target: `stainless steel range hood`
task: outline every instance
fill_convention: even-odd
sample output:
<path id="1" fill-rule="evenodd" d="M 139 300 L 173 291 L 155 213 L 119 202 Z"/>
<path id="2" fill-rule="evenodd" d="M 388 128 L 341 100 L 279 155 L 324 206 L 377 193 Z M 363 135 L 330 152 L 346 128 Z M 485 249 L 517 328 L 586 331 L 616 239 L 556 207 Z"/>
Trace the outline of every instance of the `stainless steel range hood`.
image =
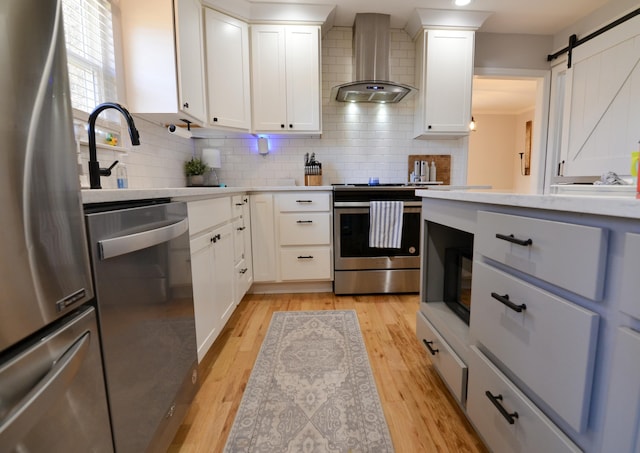
<path id="1" fill-rule="evenodd" d="M 385 14 L 369 13 L 358 13 L 355 19 L 353 30 L 354 74 L 354 82 L 352 82 L 337 86 L 332 89 L 332 97 L 341 102 L 361 102 L 394 103 L 398 102 L 416 89 L 410 86 L 389 81 L 390 51 L 390 16 Z"/>

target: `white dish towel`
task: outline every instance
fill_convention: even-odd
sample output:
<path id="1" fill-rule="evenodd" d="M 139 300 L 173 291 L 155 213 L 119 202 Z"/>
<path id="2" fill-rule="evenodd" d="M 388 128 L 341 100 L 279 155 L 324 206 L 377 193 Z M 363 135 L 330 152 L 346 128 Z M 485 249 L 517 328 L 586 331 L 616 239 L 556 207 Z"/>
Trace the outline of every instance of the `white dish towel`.
<path id="1" fill-rule="evenodd" d="M 403 218 L 403 207 L 404 203 L 401 201 L 370 201 L 370 218 L 369 241 L 369 247 L 376 248 L 401 248 Z"/>

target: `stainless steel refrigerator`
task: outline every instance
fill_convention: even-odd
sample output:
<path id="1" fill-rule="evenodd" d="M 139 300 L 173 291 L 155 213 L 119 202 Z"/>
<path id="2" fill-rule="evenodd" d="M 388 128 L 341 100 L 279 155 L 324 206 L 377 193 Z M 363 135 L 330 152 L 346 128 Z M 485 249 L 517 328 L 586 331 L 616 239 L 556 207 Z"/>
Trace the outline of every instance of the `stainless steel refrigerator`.
<path id="1" fill-rule="evenodd" d="M 91 304 L 93 293 L 80 196 L 60 0 L 1 0 L 0 5 L 0 218 L 0 451 L 59 452 L 81 451 L 106 452 L 113 450 L 95 311 Z"/>

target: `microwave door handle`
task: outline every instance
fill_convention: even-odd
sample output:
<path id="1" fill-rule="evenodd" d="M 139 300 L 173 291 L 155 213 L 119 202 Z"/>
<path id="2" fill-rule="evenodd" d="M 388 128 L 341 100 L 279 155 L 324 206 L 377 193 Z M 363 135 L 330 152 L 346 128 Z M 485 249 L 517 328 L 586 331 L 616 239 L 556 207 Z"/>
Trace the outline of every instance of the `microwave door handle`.
<path id="1" fill-rule="evenodd" d="M 90 333 L 86 332 L 67 350 L 54 362 L 52 367 L 47 373 L 14 407 L 0 424 L 0 444 L 12 450 L 14 446 L 18 444 L 58 398 L 63 395 L 74 379 L 87 355 L 90 342 Z"/>
<path id="2" fill-rule="evenodd" d="M 98 241 L 100 259 L 104 260 L 133 252 L 157 245 L 171 240 L 179 236 L 188 231 L 188 219 L 186 218 L 178 222 L 159 228 L 129 235 Z"/>

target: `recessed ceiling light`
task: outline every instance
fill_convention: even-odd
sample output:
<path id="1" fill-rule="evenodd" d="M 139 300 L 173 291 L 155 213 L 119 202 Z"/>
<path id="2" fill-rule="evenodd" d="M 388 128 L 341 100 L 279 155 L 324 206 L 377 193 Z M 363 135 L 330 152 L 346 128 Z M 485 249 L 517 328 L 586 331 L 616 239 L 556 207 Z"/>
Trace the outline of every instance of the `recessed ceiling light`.
<path id="1" fill-rule="evenodd" d="M 471 3 L 471 0 L 454 0 L 454 5 L 457 6 L 465 6 Z"/>

